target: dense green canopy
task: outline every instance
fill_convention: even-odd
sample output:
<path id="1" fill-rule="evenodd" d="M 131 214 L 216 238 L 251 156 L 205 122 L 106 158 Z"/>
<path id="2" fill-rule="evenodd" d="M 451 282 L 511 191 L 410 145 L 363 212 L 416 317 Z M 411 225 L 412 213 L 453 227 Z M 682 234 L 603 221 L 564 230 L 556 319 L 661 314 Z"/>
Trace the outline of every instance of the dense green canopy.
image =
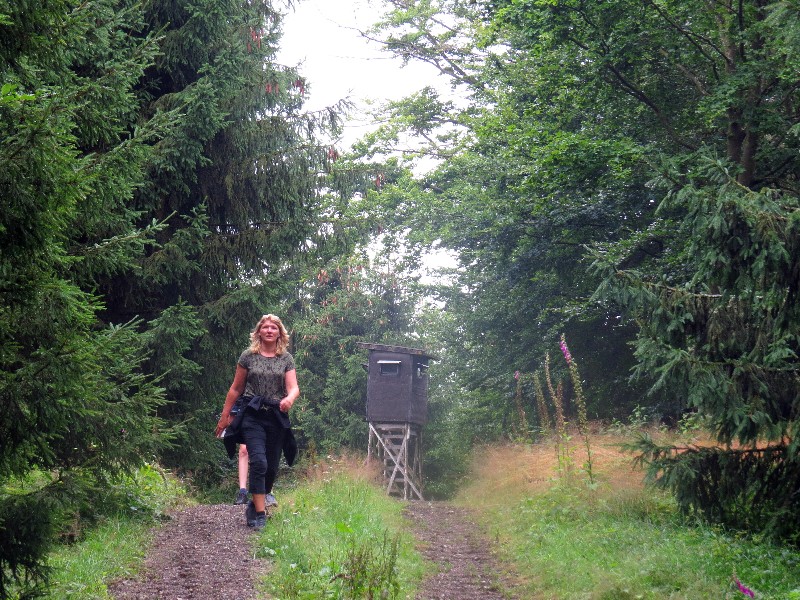
<path id="1" fill-rule="evenodd" d="M 34 591 L 44 575 L 41 560 L 60 512 L 94 511 L 85 499 L 107 488 L 116 477 L 153 458 L 208 478 L 222 453 L 210 432 L 248 331 L 261 313 L 276 310 L 293 285 L 284 274 L 314 228 L 318 181 L 330 162 L 329 148 L 315 140 L 317 130 L 337 127 L 337 112 L 301 113 L 306 82 L 291 68 L 274 62 L 283 8 L 265 2 L 55 1 L 0 3 L 0 65 L 2 69 L 0 179 L 4 201 L 0 237 L 2 255 L 0 337 L 3 376 L 0 391 L 0 530 L 0 597 L 15 578 Z M 33 487 L 25 481 L 37 472 L 43 476 Z"/>
<path id="2" fill-rule="evenodd" d="M 127 271 L 162 227 L 157 221 L 142 221 L 130 205 L 135 189 L 143 183 L 152 145 L 176 117 L 163 111 L 141 118 L 135 86 L 158 51 L 157 35 L 148 31 L 134 3 L 98 2 L 90 6 L 68 2 L 35 2 L 0 6 L 2 84 L 0 111 L 3 144 L 0 148 L 0 188 L 4 203 L 0 235 L 0 355 L 2 378 L 0 385 L 0 528 L 3 542 L 0 551 L 0 596 L 5 597 L 11 579 L 22 578 L 35 590 L 44 573 L 41 561 L 59 517 L 85 508 L 92 490 L 104 486 L 117 474 L 132 469 L 170 442 L 170 431 L 154 411 L 166 401 L 164 390 L 141 369 L 148 352 L 133 315 L 123 322 L 103 324 L 96 318 L 104 303 L 92 287 L 84 285 L 85 275 Z M 44 475 L 39 482 L 18 487 L 34 469 Z"/>

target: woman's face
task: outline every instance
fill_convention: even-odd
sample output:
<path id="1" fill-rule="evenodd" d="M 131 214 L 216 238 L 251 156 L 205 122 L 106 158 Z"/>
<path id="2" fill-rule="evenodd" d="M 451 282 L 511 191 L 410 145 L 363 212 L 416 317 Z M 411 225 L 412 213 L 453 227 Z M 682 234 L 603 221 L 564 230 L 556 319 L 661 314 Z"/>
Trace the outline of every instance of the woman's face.
<path id="1" fill-rule="evenodd" d="M 280 330 L 277 324 L 268 320 L 263 323 L 259 329 L 259 336 L 262 342 L 273 343 L 277 341 L 280 336 Z"/>

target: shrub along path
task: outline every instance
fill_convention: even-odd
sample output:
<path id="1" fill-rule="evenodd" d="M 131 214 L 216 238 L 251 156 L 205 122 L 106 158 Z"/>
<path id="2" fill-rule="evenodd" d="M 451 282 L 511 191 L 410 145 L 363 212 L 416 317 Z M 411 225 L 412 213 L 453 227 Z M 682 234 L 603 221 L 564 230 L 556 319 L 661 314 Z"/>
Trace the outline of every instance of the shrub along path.
<path id="1" fill-rule="evenodd" d="M 252 531 L 244 525 L 244 507 L 228 505 L 200 505 L 186 508 L 175 514 L 171 520 L 157 531 L 138 578 L 113 582 L 109 587 L 109 594 L 117 600 L 255 600 L 254 583 L 260 574 L 267 571 L 267 562 L 254 559 L 249 538 Z M 437 571 L 421 584 L 417 598 L 421 600 L 499 600 L 513 598 L 504 582 L 488 541 L 482 536 L 466 511 L 446 502 L 410 502 L 405 512 L 414 525 L 414 534 L 420 542 L 420 552 L 437 565 Z"/>

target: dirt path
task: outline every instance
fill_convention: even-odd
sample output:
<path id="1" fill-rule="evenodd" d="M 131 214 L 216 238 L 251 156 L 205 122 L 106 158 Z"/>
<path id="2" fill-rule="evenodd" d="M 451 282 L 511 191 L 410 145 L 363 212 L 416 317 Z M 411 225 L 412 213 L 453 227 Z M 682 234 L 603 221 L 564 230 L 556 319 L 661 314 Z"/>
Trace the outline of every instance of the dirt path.
<path id="1" fill-rule="evenodd" d="M 115 582 L 109 586 L 109 594 L 117 600 L 255 600 L 254 582 L 267 568 L 267 562 L 254 560 L 250 547 L 251 530 L 244 525 L 244 506 L 202 505 L 186 508 L 174 515 L 172 520 L 158 531 L 146 558 L 140 578 Z M 405 512 L 412 521 L 422 554 L 437 564 L 437 572 L 421 584 L 417 600 L 497 600 L 514 598 L 505 589 L 489 544 L 479 533 L 466 511 L 445 503 L 419 502 L 410 502 Z"/>
<path id="2" fill-rule="evenodd" d="M 181 510 L 163 527 L 159 529 L 146 558 L 144 568 L 139 578 L 115 582 L 109 586 L 109 594 L 117 600 L 149 600 L 153 599 L 186 600 L 254 600 L 253 584 L 260 572 L 266 570 L 266 563 L 253 559 L 249 540 L 252 530 L 245 526 L 243 506 L 223 505 L 198 505 Z"/>
<path id="3" fill-rule="evenodd" d="M 492 552 L 490 542 L 483 536 L 467 511 L 443 502 L 430 502 L 417 501 L 409 503 L 405 513 L 414 521 L 414 533 L 420 543 L 420 549 L 424 556 L 437 564 L 438 572 L 423 582 L 417 596 L 417 600 L 498 600 L 515 598 L 499 567 L 499 563 Z"/>

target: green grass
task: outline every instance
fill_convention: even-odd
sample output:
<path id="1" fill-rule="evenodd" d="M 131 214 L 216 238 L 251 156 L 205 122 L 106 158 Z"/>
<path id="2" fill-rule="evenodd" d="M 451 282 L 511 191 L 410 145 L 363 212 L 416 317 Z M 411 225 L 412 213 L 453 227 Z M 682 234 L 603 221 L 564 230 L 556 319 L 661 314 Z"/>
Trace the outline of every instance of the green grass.
<path id="1" fill-rule="evenodd" d="M 150 525 L 139 520 L 135 521 L 125 518 L 111 518 L 96 527 L 79 543 L 69 546 L 63 546 L 51 555 L 50 564 L 53 570 L 51 585 L 47 598 L 54 600 L 67 598 L 86 600 L 109 599 L 106 582 L 118 578 L 126 578 L 134 575 L 136 569 L 143 559 L 145 549 L 150 538 Z"/>
<path id="2" fill-rule="evenodd" d="M 143 561 L 153 526 L 169 507 L 186 500 L 186 489 L 177 479 L 155 467 L 146 464 L 134 476 L 121 481 L 98 500 L 106 512 L 93 527 L 83 529 L 77 542 L 59 546 L 50 554 L 49 565 L 51 569 L 50 586 L 46 598 L 57 600 L 68 598 L 78 600 L 108 599 L 107 583 L 115 579 L 133 577 Z"/>
<path id="3" fill-rule="evenodd" d="M 638 511 L 626 511 L 601 503 L 589 504 L 579 495 L 560 488 L 496 512 L 497 524 L 504 523 L 509 547 L 523 573 L 536 574 L 530 592 L 537 591 L 547 597 L 609 599 L 616 598 L 679 599 L 723 598 L 731 588 L 734 573 L 750 588 L 759 592 L 761 598 L 787 599 L 792 591 L 800 588 L 800 554 L 757 542 L 737 539 L 704 526 L 688 527 L 672 516 L 674 510 L 655 508 L 656 516 Z"/>
<path id="4" fill-rule="evenodd" d="M 708 526 L 683 520 L 668 494 L 638 485 L 642 473 L 633 473 L 627 463 L 614 460 L 606 449 L 606 460 L 599 470 L 601 484 L 592 489 L 577 477 L 567 483 L 550 473 L 550 480 L 539 479 L 537 484 L 496 481 L 487 474 L 502 471 L 494 461 L 502 459 L 502 452 L 492 456 L 472 488 L 497 489 L 500 493 L 476 516 L 495 540 L 501 544 L 503 557 L 515 565 L 520 577 L 520 598 L 608 600 L 617 599 L 680 600 L 747 598 L 735 587 L 734 575 L 760 599 L 800 600 L 800 554 L 797 550 L 729 534 Z M 544 468 L 555 469 L 542 461 L 542 455 L 553 456 L 552 447 L 507 450 L 506 456 L 516 454 L 514 468 L 519 474 L 526 471 L 524 455 L 540 477 Z"/>
<path id="5" fill-rule="evenodd" d="M 339 472 L 298 488 L 287 496 L 282 496 L 282 506 L 256 541 L 257 555 L 269 558 L 273 566 L 264 583 L 266 592 L 280 599 L 354 598 L 413 598 L 414 585 L 421 579 L 424 568 L 422 559 L 414 549 L 411 532 L 403 532 L 402 505 L 388 497 L 374 485 L 347 472 Z"/>

